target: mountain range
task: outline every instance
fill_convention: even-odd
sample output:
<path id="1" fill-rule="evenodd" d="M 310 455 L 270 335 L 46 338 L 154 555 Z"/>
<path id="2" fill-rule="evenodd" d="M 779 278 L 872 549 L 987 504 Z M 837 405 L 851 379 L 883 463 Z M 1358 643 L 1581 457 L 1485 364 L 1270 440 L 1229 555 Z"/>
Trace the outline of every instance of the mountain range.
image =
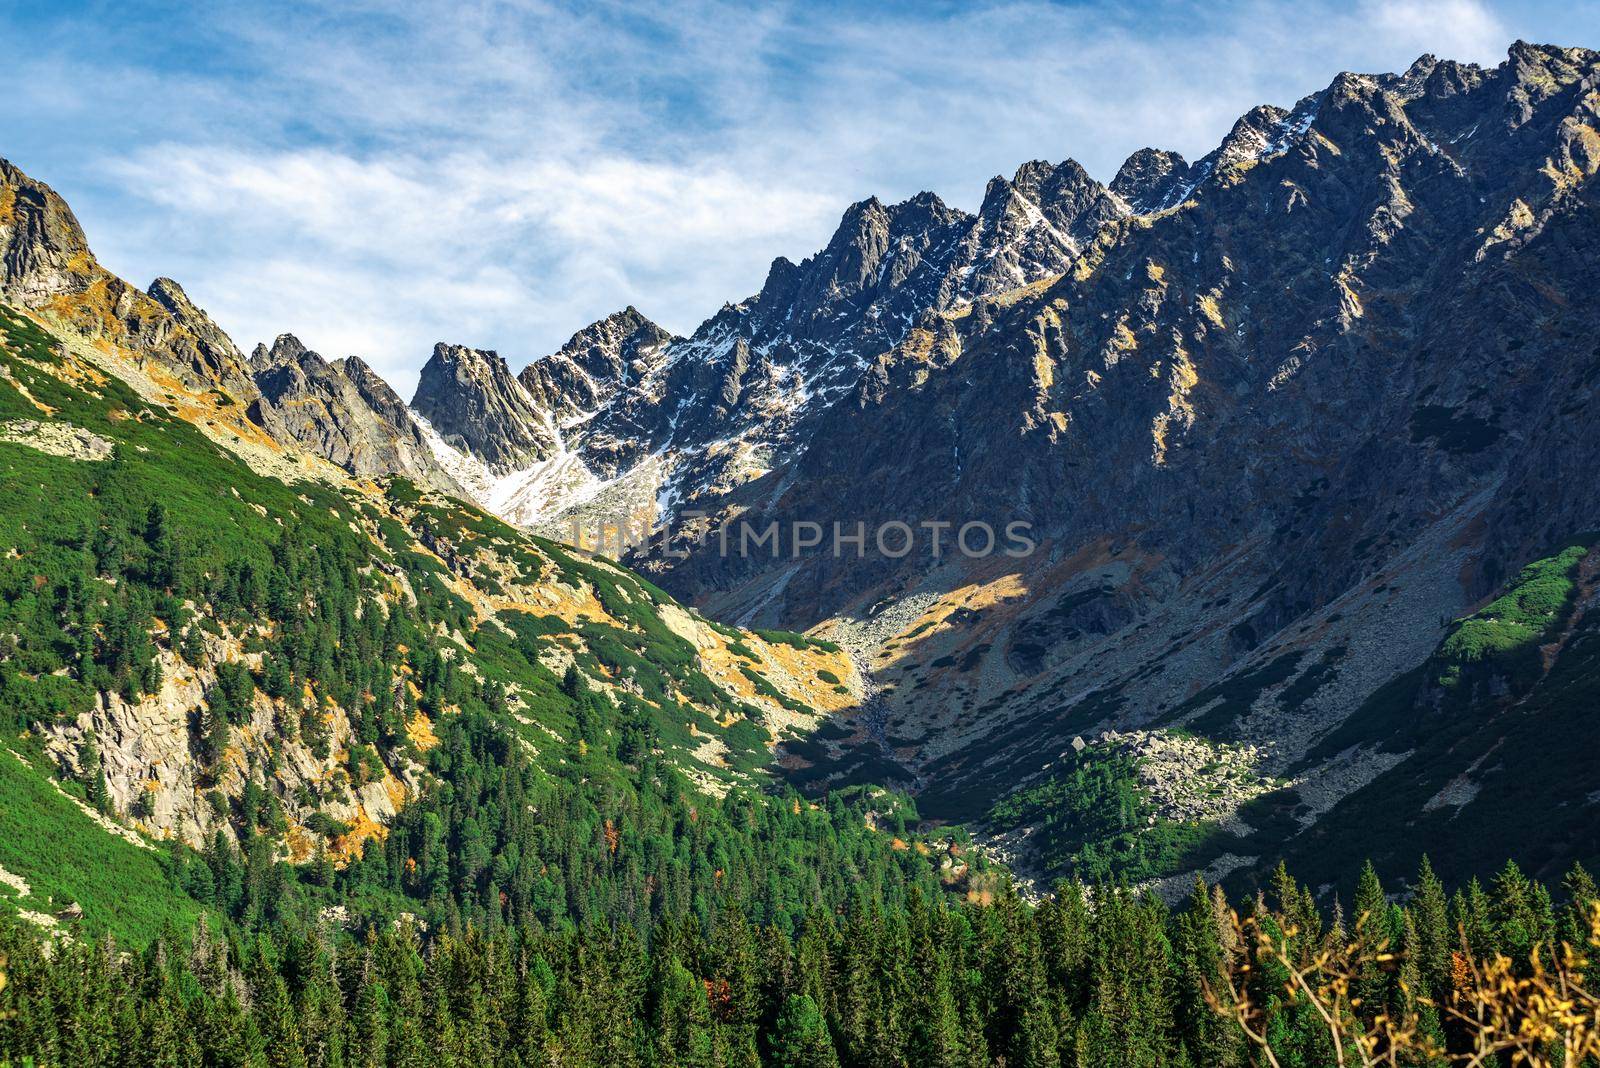
<path id="1" fill-rule="evenodd" d="M 1131 755 L 1149 824 L 1116 837 L 1130 871 L 1166 887 L 1193 873 L 1247 881 L 1286 855 L 1320 888 L 1370 853 L 1386 874 L 1409 872 L 1425 847 L 1448 874 L 1465 877 L 1517 854 L 1539 875 L 1600 855 L 1588 834 L 1600 788 L 1583 759 L 1600 682 L 1594 659 L 1600 334 L 1600 54 L 1520 42 L 1492 69 L 1424 56 L 1402 74 L 1343 74 L 1289 108 L 1254 108 L 1200 161 L 1144 148 L 1103 185 L 1075 162 L 1030 162 L 990 182 L 975 215 L 925 192 L 895 205 L 870 198 L 848 207 L 827 247 L 799 263 L 775 259 L 760 289 L 679 338 L 627 306 L 517 371 L 497 352 L 440 342 L 407 405 L 356 355 L 329 361 L 286 333 L 248 357 L 169 279 L 141 291 L 101 269 L 64 201 L 8 163 L 0 164 L 0 299 L 65 338 L 73 382 L 113 374 L 267 477 L 364 488 L 388 501 L 358 526 L 407 528 L 383 546 L 437 560 L 485 614 L 505 608 L 503 571 L 432 508 L 497 515 L 492 557 L 540 556 L 521 575 L 572 574 L 550 598 L 574 625 L 607 582 L 629 589 L 592 616 L 620 621 L 641 597 L 701 664 L 668 685 L 720 740 L 737 702 L 762 702 L 762 745 L 684 742 L 706 782 L 769 774 L 813 794 L 883 783 L 909 791 L 930 827 L 961 823 L 1024 878 L 1063 875 L 1105 843 L 1077 840 L 1028 798 L 1069 778 L 1084 750 Z M 1030 555 L 892 554 L 870 538 L 860 552 L 727 553 L 718 535 L 744 527 L 1025 524 Z M 194 777 L 159 777 L 158 829 L 200 839 L 223 825 L 193 800 Z M 102 698 L 84 722 L 46 732 L 70 764 L 89 732 L 129 734 L 133 701 Z M 112 794 L 130 804 L 152 758 L 118 750 Z M 638 685 L 619 656 L 591 679 L 609 693 Z M 335 813 L 347 823 L 391 812 L 350 792 Z M 639 583 L 605 559 L 571 556 L 554 541 L 605 550 L 657 586 Z"/>

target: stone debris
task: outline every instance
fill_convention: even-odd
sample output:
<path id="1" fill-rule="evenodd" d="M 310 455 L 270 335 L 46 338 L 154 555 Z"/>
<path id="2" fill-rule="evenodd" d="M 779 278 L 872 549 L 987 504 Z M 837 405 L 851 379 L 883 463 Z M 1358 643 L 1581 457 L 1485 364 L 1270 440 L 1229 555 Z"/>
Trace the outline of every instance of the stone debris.
<path id="1" fill-rule="evenodd" d="M 66 422 L 46 422 L 30 419 L 16 419 L 0 424 L 0 440 L 23 445 L 45 453 L 81 461 L 98 461 L 108 459 L 114 449 L 110 441 L 85 429 Z"/>
<path id="2" fill-rule="evenodd" d="M 31 893 L 31 887 L 22 877 L 14 874 L 0 866 L 0 883 L 9 886 L 16 891 L 19 897 L 28 897 Z"/>
<path id="3" fill-rule="evenodd" d="M 1254 744 L 1233 745 L 1169 730 L 1137 731 L 1109 731 L 1099 737 L 1099 744 L 1136 757 L 1140 785 L 1153 807 L 1155 818 L 1179 821 L 1226 823 L 1234 818 L 1242 804 L 1282 785 L 1258 773 L 1266 751 Z"/>

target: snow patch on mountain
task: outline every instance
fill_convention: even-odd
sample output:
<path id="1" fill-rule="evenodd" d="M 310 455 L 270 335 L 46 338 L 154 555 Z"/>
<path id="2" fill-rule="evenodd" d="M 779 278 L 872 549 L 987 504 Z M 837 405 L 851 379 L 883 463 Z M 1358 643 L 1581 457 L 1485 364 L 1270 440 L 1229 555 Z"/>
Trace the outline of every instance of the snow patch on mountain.
<path id="1" fill-rule="evenodd" d="M 482 460 L 449 444 L 424 417 L 413 411 L 413 416 L 435 458 L 471 495 L 475 503 L 513 524 L 530 527 L 548 519 L 554 511 L 580 504 L 595 495 L 604 485 L 576 453 L 567 450 L 563 442 L 557 453 L 546 460 L 503 474 L 497 474 Z"/>

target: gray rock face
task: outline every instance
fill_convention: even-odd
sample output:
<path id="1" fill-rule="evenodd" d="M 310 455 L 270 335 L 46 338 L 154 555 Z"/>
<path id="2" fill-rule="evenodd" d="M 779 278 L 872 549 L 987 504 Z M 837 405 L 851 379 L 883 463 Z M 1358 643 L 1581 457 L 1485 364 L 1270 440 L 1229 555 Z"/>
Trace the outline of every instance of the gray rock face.
<path id="1" fill-rule="evenodd" d="M 87 461 L 97 461 L 109 458 L 113 451 L 112 442 L 84 428 L 61 422 L 30 419 L 13 419 L 0 424 L 0 440 L 24 445 L 42 452 L 71 459 Z"/>
<path id="2" fill-rule="evenodd" d="M 1127 211 L 1118 199 L 1070 160 L 1057 165 L 1035 162 L 1023 166 L 1012 180 L 993 179 L 977 216 L 950 207 L 929 192 L 892 205 L 871 198 L 848 208 L 827 247 L 799 264 L 777 258 L 759 294 L 723 309 L 687 339 L 672 339 L 647 360 L 632 360 L 624 371 L 611 357 L 602 359 L 611 386 L 592 390 L 566 361 L 539 361 L 522 378 L 541 406 L 570 421 L 582 410 L 582 421 L 568 428 L 566 443 L 600 479 L 653 481 L 642 490 L 672 512 L 734 488 L 793 456 L 820 412 L 850 393 L 872 357 L 896 344 L 927 311 L 947 308 L 1061 273 L 1100 227 Z M 561 394 L 579 398 L 575 405 L 559 402 Z M 602 323 L 574 339 L 595 348 L 584 336 Z"/>
<path id="3" fill-rule="evenodd" d="M 219 378 L 235 372 L 244 358 L 230 337 L 201 309 L 194 305 L 180 285 L 171 279 L 162 277 L 154 280 L 148 290 L 149 296 L 169 312 L 177 324 L 192 342 L 198 358 L 207 372 Z"/>
<path id="4" fill-rule="evenodd" d="M 227 338 L 169 279 L 157 279 L 148 295 L 103 269 L 97 262 L 72 211 L 56 192 L 4 160 L 0 160 L 0 300 L 53 316 L 81 332 L 151 356 L 187 388 L 196 392 L 220 390 L 226 403 L 248 404 L 255 396 L 240 353 Z"/>
<path id="5" fill-rule="evenodd" d="M 40 728 L 45 751 L 65 774 L 77 774 L 84 743 L 91 736 L 100 750 L 104 779 L 114 811 L 154 836 L 176 838 L 198 847 L 218 833 L 235 842 L 238 831 L 205 800 L 212 789 L 237 798 L 250 780 L 274 795 L 293 819 L 304 820 L 317 810 L 347 822 L 391 820 L 397 811 L 395 802 L 419 791 L 422 783 L 417 766 L 400 767 L 400 779 L 370 782 L 360 788 L 333 779 L 337 753 L 355 739 L 348 717 L 340 710 L 330 715 L 331 754 L 318 759 L 303 742 L 279 739 L 279 711 L 265 695 L 257 694 L 251 704 L 249 728 L 232 736 L 244 758 L 227 762 L 219 778 L 210 782 L 191 752 L 192 723 L 198 718 L 215 683 L 215 666 L 192 667 L 165 649 L 159 655 L 164 680 L 159 691 L 131 704 L 114 692 L 98 695 L 94 709 Z M 207 651 L 221 659 L 239 657 L 238 643 L 208 635 Z M 118 822 L 93 814 L 107 830 L 146 844 Z M 302 798 L 320 796 L 318 803 L 307 806 Z M 136 818 L 129 816 L 141 805 L 146 813 Z"/>
<path id="6" fill-rule="evenodd" d="M 636 383 L 657 363 L 667 345 L 678 339 L 630 306 L 576 332 L 560 350 L 526 367 L 518 378 L 536 405 L 562 425 L 597 411 L 619 393 Z"/>
<path id="7" fill-rule="evenodd" d="M 1174 206 L 1180 202 L 1187 188 L 1185 183 L 1190 173 L 1190 167 L 1180 154 L 1146 147 L 1134 153 L 1122 165 L 1109 187 L 1111 191 L 1122 198 L 1136 214 L 1149 214 Z"/>
<path id="8" fill-rule="evenodd" d="M 1290 110 L 1257 108 L 1181 180 L 1182 198 L 1161 209 L 1181 161 L 1146 153 L 1123 169 L 1118 197 L 1160 212 L 1107 224 L 1070 272 L 1039 289 L 922 320 L 811 426 L 799 459 L 710 502 L 760 528 L 765 522 L 1028 521 L 1041 550 L 1027 560 L 979 563 L 821 551 L 798 560 L 725 557 L 713 537 L 683 560 L 640 558 L 666 587 L 717 612 L 784 627 L 865 623 L 912 594 L 947 607 L 940 623 L 872 663 L 886 673 L 888 715 L 909 780 L 933 783 L 924 812 L 1005 788 L 1085 730 L 1174 719 L 1265 746 L 1270 775 L 1291 768 L 1381 685 L 1425 659 L 1447 621 L 1490 593 L 1507 574 L 1600 521 L 1600 353 L 1600 117 L 1594 102 L 1600 59 L 1593 51 L 1517 45 L 1497 69 L 1425 59 L 1400 76 L 1345 75 Z M 1386 751 L 1313 773 L 1298 787 L 1317 815 L 1399 758 Z"/>
<path id="9" fill-rule="evenodd" d="M 8 161 L 0 162 L 0 254 L 0 288 L 9 299 L 30 307 L 61 293 L 81 292 L 88 284 L 90 254 L 83 231 L 67 204 L 48 186 L 29 177 Z"/>
<path id="10" fill-rule="evenodd" d="M 560 451 L 560 440 L 549 414 L 538 410 L 527 391 L 512 374 L 503 358 L 494 352 L 440 342 L 422 371 L 411 405 L 450 445 L 479 459 L 497 474 L 506 474 L 527 467 Z"/>
<path id="11" fill-rule="evenodd" d="M 251 364 L 260 397 L 250 410 L 251 418 L 283 443 L 295 443 L 358 476 L 405 475 L 423 483 L 463 497 L 465 492 L 434 458 L 421 430 L 393 390 L 356 356 L 331 363 L 306 348 L 293 335 L 279 335 L 270 349 L 260 344 L 252 355 Z"/>

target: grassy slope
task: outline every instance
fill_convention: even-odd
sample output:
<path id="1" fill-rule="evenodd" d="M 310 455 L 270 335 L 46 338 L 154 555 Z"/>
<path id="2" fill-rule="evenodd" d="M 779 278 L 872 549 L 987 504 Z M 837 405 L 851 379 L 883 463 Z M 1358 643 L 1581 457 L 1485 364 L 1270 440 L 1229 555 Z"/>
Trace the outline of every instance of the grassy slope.
<path id="1" fill-rule="evenodd" d="M 756 708 L 713 684 L 697 665 L 695 648 L 664 625 L 659 612 L 671 599 L 646 582 L 529 537 L 469 506 L 428 496 L 397 479 L 381 497 L 306 481 L 292 486 L 258 475 L 187 422 L 148 402 L 118 379 L 85 376 L 86 365 L 59 352 L 52 337 L 27 318 L 0 307 L 0 423 L 24 419 L 73 424 L 120 445 L 135 490 L 165 504 L 173 525 L 208 565 L 239 557 L 267 561 L 283 518 L 295 516 L 329 543 L 357 538 L 373 561 L 401 569 L 411 586 L 457 605 L 466 628 L 458 638 L 440 637 L 471 659 L 483 676 L 504 683 L 520 696 L 515 727 L 553 770 L 564 761 L 565 747 L 552 742 L 574 736 L 570 702 L 557 692 L 559 681 L 537 658 L 544 643 L 565 644 L 591 679 L 629 677 L 643 693 L 613 692 L 624 713 L 649 719 L 674 762 L 728 782 L 762 774 L 770 736 Z M 107 836 L 45 780 L 43 770 L 9 757 L 0 763 L 6 802 L 0 829 L 11 851 L 0 850 L 0 864 L 55 900 L 81 902 L 90 920 L 134 941 L 147 940 L 164 916 L 193 918 L 197 907 L 165 878 L 162 857 Z M 40 575 L 67 575 L 82 567 L 83 545 L 96 524 L 92 496 L 105 463 L 51 455 L 23 445 L 0 441 L 0 543 L 17 549 L 0 563 L 0 632 L 23 627 L 54 610 L 34 598 Z M 474 594 L 514 599 L 558 579 L 569 587 L 590 587 L 610 619 L 574 625 L 511 610 L 500 613 L 504 626 L 481 623 L 461 595 L 459 582 L 421 543 L 424 533 L 492 554 L 504 568 L 474 572 Z M 86 709 L 93 696 L 55 662 L 21 666 L 4 719 L 14 748 L 22 722 Z M 720 739 L 728 766 L 707 764 L 698 753 L 708 736 Z M 53 854 L 43 846 L 53 840 L 68 844 Z M 370 542 L 354 528 L 377 531 Z M 71 652 L 62 642 L 61 664 Z"/>
<path id="2" fill-rule="evenodd" d="M 246 499 L 281 512 L 310 508 L 287 486 L 257 476 L 186 423 L 160 414 L 120 380 L 65 382 L 48 369 L 59 362 L 52 337 L 26 319 L 0 307 L 0 423 L 23 419 L 69 423 L 129 448 L 140 483 L 163 502 L 194 544 L 217 554 L 265 552 L 278 526 L 245 503 Z M 52 914 L 71 902 L 83 907 L 85 931 L 110 930 L 126 943 L 143 945 L 168 922 L 186 930 L 201 907 L 173 883 L 164 853 L 138 847 L 108 833 L 55 787 L 41 758 L 25 762 L 8 749 L 0 752 L 0 866 L 27 881 L 32 892 L 26 900 L 0 887 L 0 904 Z M 39 576 L 70 573 L 78 564 L 81 540 L 94 524 L 91 498 L 100 464 L 51 455 L 20 444 L 0 442 L 0 542 L 16 552 L 0 563 L 0 582 L 7 593 L 0 608 L 0 630 L 22 625 L 37 609 L 32 592 Z M 85 709 L 94 696 L 65 675 L 41 673 L 28 687 L 17 685 L 3 714 L 6 745 L 21 748 L 28 740 L 17 736 L 21 721 L 51 712 L 72 713 Z"/>
<path id="3" fill-rule="evenodd" d="M 26 880 L 30 893 L 22 898 L 12 886 L 0 884 L 0 900 L 4 905 L 52 915 L 73 902 L 83 907 L 83 933 L 92 936 L 108 930 L 124 945 L 146 945 L 166 927 L 180 931 L 189 929 L 201 910 L 197 904 L 175 885 L 168 856 L 154 849 L 141 848 L 106 831 L 43 775 L 8 749 L 0 749 L 0 869 Z"/>
<path id="4" fill-rule="evenodd" d="M 1091 747 L 1075 758 L 1070 768 L 1038 784 L 1016 790 L 995 804 L 988 814 L 988 824 L 1001 831 L 1039 822 L 1031 843 L 1048 878 L 1076 877 L 1092 882 L 1120 878 L 1135 882 L 1165 877 L 1192 864 L 1192 855 L 1213 834 L 1210 825 L 1156 817 L 1139 784 L 1136 758 Z"/>

